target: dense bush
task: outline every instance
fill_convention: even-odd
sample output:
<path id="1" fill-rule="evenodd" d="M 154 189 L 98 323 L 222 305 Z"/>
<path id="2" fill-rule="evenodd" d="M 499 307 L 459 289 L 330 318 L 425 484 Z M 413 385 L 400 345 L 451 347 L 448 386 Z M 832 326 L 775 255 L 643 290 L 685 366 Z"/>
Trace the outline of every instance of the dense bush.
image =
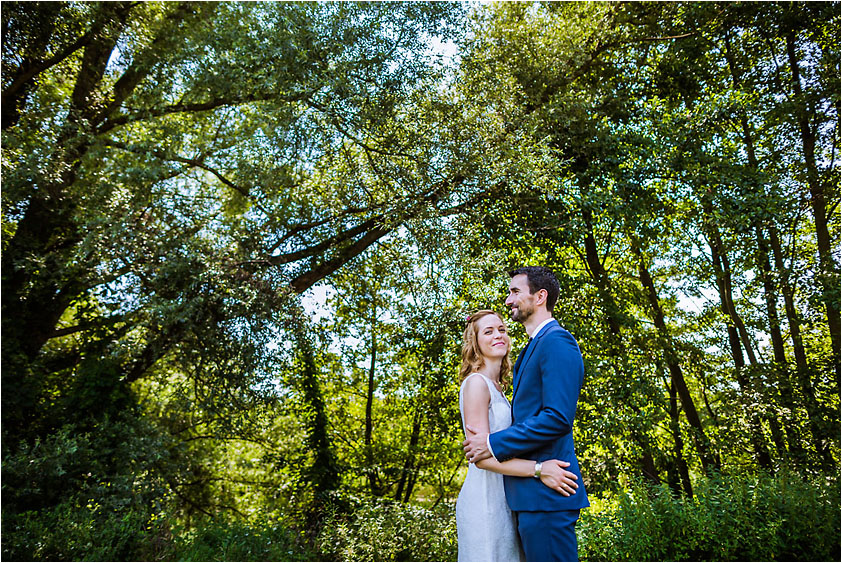
<path id="1" fill-rule="evenodd" d="M 344 498 L 336 504 L 344 506 L 328 516 L 317 539 L 317 546 L 324 557 L 339 561 L 455 561 L 457 555 L 454 505 L 447 504 L 431 509 L 379 499 Z M 350 503 L 350 511 L 346 510 Z"/>
<path id="2" fill-rule="evenodd" d="M 7 560 L 130 560 L 145 557 L 159 529 L 158 524 L 166 498 L 165 487 L 152 469 L 164 454 L 156 436 L 144 425 L 135 421 L 110 421 L 105 419 L 89 431 L 79 432 L 77 428 L 66 426 L 42 440 L 38 439 L 31 444 L 22 443 L 13 449 L 4 444 L 2 472 L 2 559 Z"/>
<path id="3" fill-rule="evenodd" d="M 65 560 L 104 561 L 137 560 L 151 547 L 146 515 L 130 509 L 124 513 L 100 510 L 97 506 L 77 506 L 67 502 L 52 508 L 3 516 L 3 560 Z"/>
<path id="4" fill-rule="evenodd" d="M 314 551 L 305 544 L 300 536 L 291 530 L 283 523 L 275 521 L 259 521 L 251 523 L 239 521 L 213 522 L 200 525 L 191 530 L 180 533 L 176 532 L 171 545 L 172 552 L 165 555 L 166 559 L 182 561 L 312 561 L 321 559 Z"/>
<path id="5" fill-rule="evenodd" d="M 840 550 L 840 484 L 837 477 L 812 482 L 783 473 L 778 476 L 718 476 L 698 483 L 693 500 L 678 498 L 666 487 L 656 487 L 640 484 L 607 499 L 592 499 L 592 508 L 583 511 L 578 527 L 580 556 L 583 561 L 625 560 L 638 561 L 713 561 L 767 561 L 778 560 L 801 561 L 837 561 Z"/>
<path id="6" fill-rule="evenodd" d="M 81 505 L 66 501 L 51 508 L 3 515 L 3 558 L 13 560 L 48 560 L 312 561 L 317 560 L 358 561 L 455 561 L 457 540 L 453 505 L 445 504 L 432 509 L 385 500 L 337 495 L 321 507 L 323 518 L 318 528 L 302 535 L 292 522 L 276 520 L 207 522 L 188 528 L 164 523 L 128 503 L 122 510 L 96 503 Z M 838 477 L 809 481 L 793 476 L 718 476 L 698 482 L 693 500 L 675 496 L 668 488 L 639 484 L 605 498 L 592 498 L 592 508 L 583 511 L 577 528 L 581 561 L 631 560 L 636 561 L 730 561 L 745 560 L 836 561 L 840 548 L 840 485 Z"/>

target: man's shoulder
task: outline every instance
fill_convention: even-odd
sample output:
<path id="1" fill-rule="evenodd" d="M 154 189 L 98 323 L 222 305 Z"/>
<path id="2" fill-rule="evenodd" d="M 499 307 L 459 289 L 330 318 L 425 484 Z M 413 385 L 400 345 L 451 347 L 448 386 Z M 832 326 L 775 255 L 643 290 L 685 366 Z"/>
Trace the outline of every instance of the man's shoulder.
<path id="1" fill-rule="evenodd" d="M 556 319 L 553 319 L 552 322 L 548 323 L 543 332 L 544 334 L 541 336 L 553 336 L 557 338 L 569 338 L 575 340 L 575 339 L 569 331 L 563 327 L 561 325 Z"/>
<path id="2" fill-rule="evenodd" d="M 543 344 L 550 347 L 555 347 L 559 346 L 568 347 L 575 347 L 578 351 L 578 343 L 571 333 L 556 322 L 554 322 L 547 326 L 541 339 Z"/>

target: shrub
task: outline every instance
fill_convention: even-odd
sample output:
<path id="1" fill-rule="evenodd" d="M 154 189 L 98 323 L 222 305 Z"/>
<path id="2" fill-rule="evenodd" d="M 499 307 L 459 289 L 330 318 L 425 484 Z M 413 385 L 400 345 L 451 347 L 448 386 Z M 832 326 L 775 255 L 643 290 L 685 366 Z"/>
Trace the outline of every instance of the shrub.
<path id="1" fill-rule="evenodd" d="M 453 505 L 444 505 L 432 509 L 380 499 L 365 499 L 345 497 L 337 502 L 336 506 L 352 506 L 349 512 L 336 509 L 326 518 L 317 539 L 317 546 L 324 556 L 339 561 L 455 561 L 457 554 L 455 514 Z"/>
<path id="2" fill-rule="evenodd" d="M 748 560 L 837 561 L 840 548 L 839 477 L 808 482 L 796 476 L 783 475 L 774 477 L 762 476 L 718 476 L 704 480 L 696 486 L 696 496 L 691 500 L 675 496 L 667 487 L 638 484 L 609 498 L 592 500 L 592 508 L 583 511 L 578 527 L 580 556 L 583 561 L 625 560 L 658 561 L 717 560 L 721 561 Z"/>
<path id="3" fill-rule="evenodd" d="M 146 516 L 131 510 L 121 514 L 113 511 L 103 511 L 95 506 L 74 506 L 68 502 L 52 508 L 3 516 L 3 560 L 64 560 L 105 561 L 136 560 L 147 544 Z"/>
<path id="4" fill-rule="evenodd" d="M 315 561 L 321 558 L 303 542 L 300 536 L 280 522 L 268 521 L 247 522 L 243 521 L 220 521 L 202 524 L 182 533 L 176 532 L 173 542 L 173 553 L 166 558 L 173 560 L 186 561 Z"/>
<path id="5" fill-rule="evenodd" d="M 154 534 L 151 530 L 165 503 L 165 490 L 161 481 L 152 474 L 154 464 L 161 459 L 161 448 L 155 434 L 137 421 L 109 421 L 106 417 L 94 431 L 80 432 L 72 426 L 67 426 L 46 437 L 4 452 L 2 470 L 2 558 L 9 560 L 131 560 L 140 558 Z"/>

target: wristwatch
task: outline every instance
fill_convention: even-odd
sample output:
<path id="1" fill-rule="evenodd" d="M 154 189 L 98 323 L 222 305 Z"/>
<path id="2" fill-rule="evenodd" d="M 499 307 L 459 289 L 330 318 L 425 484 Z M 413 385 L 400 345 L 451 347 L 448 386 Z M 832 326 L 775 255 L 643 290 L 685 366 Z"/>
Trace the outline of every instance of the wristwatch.
<path id="1" fill-rule="evenodd" d="M 537 462 L 535 463 L 534 472 L 534 476 L 536 479 L 540 479 L 541 477 L 542 464 L 541 462 Z"/>

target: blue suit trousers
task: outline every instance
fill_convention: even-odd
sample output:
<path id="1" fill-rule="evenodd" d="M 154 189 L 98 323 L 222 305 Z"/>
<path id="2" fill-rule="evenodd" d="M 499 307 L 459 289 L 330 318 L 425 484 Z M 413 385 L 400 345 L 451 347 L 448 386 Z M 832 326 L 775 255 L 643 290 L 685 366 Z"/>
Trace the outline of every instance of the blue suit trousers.
<path id="1" fill-rule="evenodd" d="M 518 530 L 524 550 L 527 561 L 578 561 L 578 553 L 575 526 L 580 510 L 571 510 L 548 512 L 517 511 Z"/>

